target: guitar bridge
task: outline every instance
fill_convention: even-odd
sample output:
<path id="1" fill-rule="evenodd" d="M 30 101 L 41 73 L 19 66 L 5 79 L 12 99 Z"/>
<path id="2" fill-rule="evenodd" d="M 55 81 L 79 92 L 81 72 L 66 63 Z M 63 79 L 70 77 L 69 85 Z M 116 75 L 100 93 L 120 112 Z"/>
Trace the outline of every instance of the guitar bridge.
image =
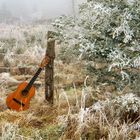
<path id="1" fill-rule="evenodd" d="M 15 98 L 12 99 L 18 104 L 23 106 L 24 108 L 25 104 Z"/>

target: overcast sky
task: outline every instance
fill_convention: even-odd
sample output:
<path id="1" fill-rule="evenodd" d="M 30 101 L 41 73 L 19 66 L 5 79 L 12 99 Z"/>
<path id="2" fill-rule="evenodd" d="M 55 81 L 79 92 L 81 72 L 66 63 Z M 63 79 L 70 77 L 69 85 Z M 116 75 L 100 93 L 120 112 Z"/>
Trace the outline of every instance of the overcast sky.
<path id="1" fill-rule="evenodd" d="M 12 15 L 16 16 L 27 17 L 33 16 L 37 16 L 38 13 L 38 16 L 43 16 L 41 15 L 48 17 L 46 18 L 50 18 L 58 16 L 64 14 L 69 15 L 73 13 L 72 2 L 75 1 L 75 4 L 78 1 L 82 1 L 84 0 L 0 0 L 0 7 L 3 7 L 1 8 L 6 9 L 12 13 Z"/>

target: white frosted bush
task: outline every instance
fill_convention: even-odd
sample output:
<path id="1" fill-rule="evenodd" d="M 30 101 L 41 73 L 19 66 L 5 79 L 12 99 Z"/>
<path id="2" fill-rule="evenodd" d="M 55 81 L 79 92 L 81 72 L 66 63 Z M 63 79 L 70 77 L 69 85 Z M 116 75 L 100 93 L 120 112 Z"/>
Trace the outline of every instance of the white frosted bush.
<path id="1" fill-rule="evenodd" d="M 129 112 L 131 110 L 135 111 L 133 112 L 138 112 L 139 111 L 140 103 L 140 98 L 136 96 L 132 93 L 128 93 L 130 94 L 123 95 L 119 97 L 116 97 L 116 99 L 112 100 L 112 103 L 117 104 L 120 106 L 121 110 L 123 110 L 127 112 L 128 111 Z"/>
<path id="2" fill-rule="evenodd" d="M 140 105 L 140 98 L 135 95 L 132 93 L 128 93 L 128 94 L 115 97 L 114 99 L 107 99 L 104 101 L 99 101 L 93 105 L 93 110 L 100 111 L 105 111 L 107 108 L 107 111 L 112 112 L 112 110 L 115 114 L 117 118 L 117 116 L 120 117 L 123 113 L 127 113 L 127 112 L 129 113 L 130 111 L 134 113 L 139 113 Z"/>

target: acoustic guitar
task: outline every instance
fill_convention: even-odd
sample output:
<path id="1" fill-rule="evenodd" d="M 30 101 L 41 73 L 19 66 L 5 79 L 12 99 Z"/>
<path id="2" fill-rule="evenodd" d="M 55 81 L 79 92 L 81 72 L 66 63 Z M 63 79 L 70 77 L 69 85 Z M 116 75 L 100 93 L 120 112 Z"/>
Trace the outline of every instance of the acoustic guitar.
<path id="1" fill-rule="evenodd" d="M 8 108 L 13 110 L 20 111 L 27 110 L 29 107 L 30 102 L 31 98 L 35 95 L 35 86 L 34 88 L 33 84 L 42 70 L 49 62 L 49 57 L 46 56 L 42 61 L 39 67 L 39 68 L 33 77 L 28 84 L 26 81 L 21 83 L 21 85 L 20 83 L 16 91 L 8 95 L 7 100 L 6 98 L 6 103 Z"/>

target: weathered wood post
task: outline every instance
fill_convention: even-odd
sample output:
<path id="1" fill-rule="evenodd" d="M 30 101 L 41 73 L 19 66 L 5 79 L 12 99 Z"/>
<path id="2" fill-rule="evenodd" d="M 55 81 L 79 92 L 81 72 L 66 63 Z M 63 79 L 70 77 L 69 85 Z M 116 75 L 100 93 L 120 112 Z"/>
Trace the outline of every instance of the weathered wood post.
<path id="1" fill-rule="evenodd" d="M 46 55 L 50 57 L 50 61 L 49 63 L 45 68 L 45 98 L 48 102 L 49 104 L 53 104 L 54 92 L 54 81 L 53 77 L 54 73 L 54 67 L 55 51 L 55 40 L 53 36 L 53 32 L 52 31 L 48 31 L 47 38 L 47 46 Z"/>

